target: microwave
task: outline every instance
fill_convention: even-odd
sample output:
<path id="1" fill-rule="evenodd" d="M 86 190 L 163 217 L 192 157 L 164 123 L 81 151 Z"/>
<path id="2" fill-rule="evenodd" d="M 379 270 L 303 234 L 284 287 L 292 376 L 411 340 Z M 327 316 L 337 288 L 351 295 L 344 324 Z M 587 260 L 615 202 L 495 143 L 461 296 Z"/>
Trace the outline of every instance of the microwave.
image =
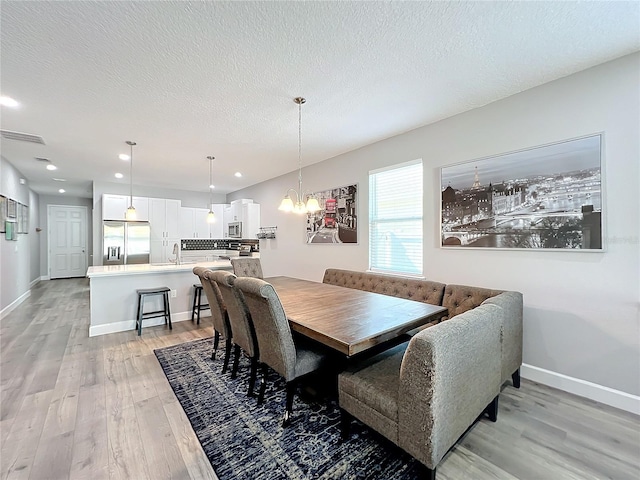
<path id="1" fill-rule="evenodd" d="M 232 222 L 228 224 L 228 237 L 231 238 L 242 238 L 242 222 Z"/>

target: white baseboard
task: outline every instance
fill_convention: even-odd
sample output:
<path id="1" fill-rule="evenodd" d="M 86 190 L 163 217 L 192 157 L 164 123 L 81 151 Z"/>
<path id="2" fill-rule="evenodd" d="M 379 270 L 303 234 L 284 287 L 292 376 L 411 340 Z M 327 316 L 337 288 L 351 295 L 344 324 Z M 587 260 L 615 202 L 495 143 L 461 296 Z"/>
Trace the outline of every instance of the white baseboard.
<path id="1" fill-rule="evenodd" d="M 131 330 L 135 330 L 136 322 L 135 320 L 130 320 L 126 321 L 123 321 L 106 324 L 89 326 L 89 337 Z M 171 315 L 172 323 L 180 322 L 191 319 L 191 311 L 186 312 L 172 313 Z M 158 318 L 145 319 L 143 322 L 143 334 L 145 328 L 160 325 L 164 325 L 164 317 L 156 317 Z"/>
<path id="2" fill-rule="evenodd" d="M 640 396 L 634 395 L 597 384 L 523 363 L 521 370 L 521 377 L 571 393 L 583 397 L 639 415 L 640 415 Z"/>
<path id="3" fill-rule="evenodd" d="M 39 277 L 30 282 L 30 288 L 34 287 L 37 284 L 41 281 L 41 278 Z"/>
<path id="4" fill-rule="evenodd" d="M 0 319 L 2 319 L 16 308 L 23 302 L 31 295 L 31 291 L 27 290 L 25 293 L 20 296 L 15 300 L 0 311 Z"/>
<path id="5" fill-rule="evenodd" d="M 42 281 L 46 281 L 50 280 L 50 276 L 48 275 L 44 275 L 46 276 L 41 276 L 40 279 Z"/>

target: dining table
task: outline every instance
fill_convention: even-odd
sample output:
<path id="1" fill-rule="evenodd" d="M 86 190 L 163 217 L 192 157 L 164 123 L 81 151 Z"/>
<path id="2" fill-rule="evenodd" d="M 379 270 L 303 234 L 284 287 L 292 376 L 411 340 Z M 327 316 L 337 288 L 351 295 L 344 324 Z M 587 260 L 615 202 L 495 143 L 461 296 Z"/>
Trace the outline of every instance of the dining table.
<path id="1" fill-rule="evenodd" d="M 392 342 L 407 333 L 421 326 L 440 321 L 448 313 L 447 308 L 412 300 L 345 287 L 283 276 L 265 278 L 274 288 L 283 306 L 292 331 L 297 332 L 337 351 L 349 357 L 359 354 L 387 342 Z"/>

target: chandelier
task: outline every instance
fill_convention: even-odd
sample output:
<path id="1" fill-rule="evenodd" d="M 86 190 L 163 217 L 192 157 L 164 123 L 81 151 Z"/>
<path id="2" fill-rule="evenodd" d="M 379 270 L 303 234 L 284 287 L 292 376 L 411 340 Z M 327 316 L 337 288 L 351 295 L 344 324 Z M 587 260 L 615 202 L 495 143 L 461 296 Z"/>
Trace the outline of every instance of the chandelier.
<path id="1" fill-rule="evenodd" d="M 292 212 L 300 214 L 313 213 L 320 210 L 319 204 L 316 198 L 312 195 L 309 196 L 306 205 L 303 200 L 302 175 L 301 148 L 301 105 L 306 102 L 305 98 L 297 97 L 293 100 L 298 106 L 298 125 L 299 123 L 298 135 L 298 190 L 292 189 L 288 190 L 279 207 L 279 210 L 286 212 Z M 296 200 L 294 203 L 291 197 L 290 193 L 291 191 Z"/>

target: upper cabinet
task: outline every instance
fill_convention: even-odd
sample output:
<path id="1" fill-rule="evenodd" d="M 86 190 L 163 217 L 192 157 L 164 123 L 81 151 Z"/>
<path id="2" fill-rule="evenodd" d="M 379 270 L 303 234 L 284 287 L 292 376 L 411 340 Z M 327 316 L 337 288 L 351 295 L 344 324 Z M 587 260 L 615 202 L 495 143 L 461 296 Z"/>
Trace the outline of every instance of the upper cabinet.
<path id="1" fill-rule="evenodd" d="M 260 222 L 260 205 L 253 203 L 245 203 L 241 205 L 242 211 L 242 237 L 245 239 L 256 239 L 259 232 Z"/>
<path id="2" fill-rule="evenodd" d="M 214 223 L 210 224 L 210 238 L 217 239 L 224 239 L 224 212 L 225 204 L 212 204 L 212 210 L 214 213 L 215 219 Z"/>
<path id="3" fill-rule="evenodd" d="M 211 224 L 207 222 L 209 210 L 201 208 L 181 207 L 179 219 L 180 239 L 197 239 L 209 238 L 220 239 L 224 238 L 223 231 L 224 204 L 212 204 L 212 210 L 214 214 L 215 221 Z"/>
<path id="4" fill-rule="evenodd" d="M 104 194 L 102 198 L 102 216 L 103 220 L 125 220 L 125 213 L 129 205 L 129 196 L 123 195 Z M 133 197 L 133 205 L 136 210 L 136 220 L 141 221 L 149 221 L 149 199 L 145 197 Z"/>
<path id="5" fill-rule="evenodd" d="M 179 231 L 181 239 L 206 238 L 210 238 L 210 225 L 207 221 L 208 210 L 203 208 L 181 207 L 179 215 Z"/>
<path id="6" fill-rule="evenodd" d="M 178 221 L 181 204 L 179 200 L 167 199 L 149 198 L 149 219 L 151 230 L 151 240 L 174 239 L 180 238 Z"/>
<path id="7" fill-rule="evenodd" d="M 249 199 L 234 200 L 230 205 L 224 205 L 223 238 L 229 238 L 229 223 L 242 222 L 242 238 L 247 239 L 256 239 L 259 231 L 260 221 L 260 205 L 255 203 Z"/>

